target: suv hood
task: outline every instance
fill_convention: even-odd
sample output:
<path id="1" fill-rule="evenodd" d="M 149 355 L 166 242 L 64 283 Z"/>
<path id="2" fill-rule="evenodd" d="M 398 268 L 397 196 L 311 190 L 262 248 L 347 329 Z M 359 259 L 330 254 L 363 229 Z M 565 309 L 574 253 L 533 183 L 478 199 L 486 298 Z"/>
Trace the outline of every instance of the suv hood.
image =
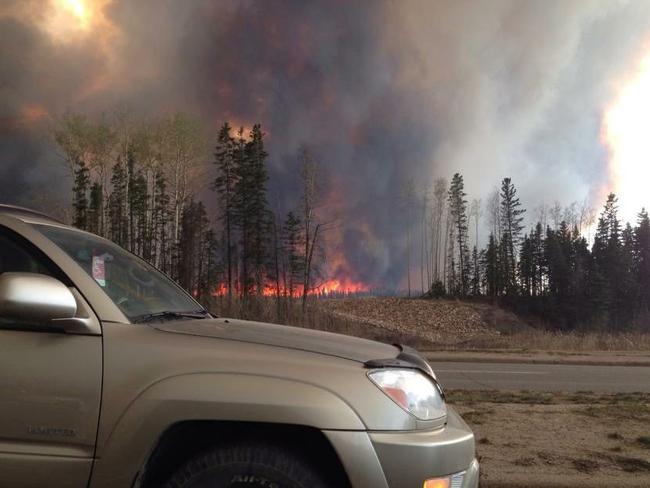
<path id="1" fill-rule="evenodd" d="M 166 332 L 238 341 L 312 352 L 362 362 L 380 358 L 394 358 L 401 352 L 398 347 L 369 340 L 316 330 L 257 322 L 220 318 L 212 319 L 173 321 L 147 324 L 156 329 Z"/>

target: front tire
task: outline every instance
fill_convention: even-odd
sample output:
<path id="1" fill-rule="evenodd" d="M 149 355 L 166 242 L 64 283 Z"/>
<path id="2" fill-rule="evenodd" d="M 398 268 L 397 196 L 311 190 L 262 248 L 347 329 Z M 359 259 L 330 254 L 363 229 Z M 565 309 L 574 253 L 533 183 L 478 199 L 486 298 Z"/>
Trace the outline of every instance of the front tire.
<path id="1" fill-rule="evenodd" d="M 165 488 L 328 488 L 315 469 L 306 461 L 282 447 L 242 445 L 214 449 L 193 459 L 178 470 L 167 484 Z"/>

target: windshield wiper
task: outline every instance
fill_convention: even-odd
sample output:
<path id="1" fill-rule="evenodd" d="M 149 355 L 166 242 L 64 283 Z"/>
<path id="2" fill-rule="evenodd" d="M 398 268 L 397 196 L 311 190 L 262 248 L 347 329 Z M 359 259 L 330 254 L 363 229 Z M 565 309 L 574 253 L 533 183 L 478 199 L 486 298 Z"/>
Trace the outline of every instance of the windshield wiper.
<path id="1" fill-rule="evenodd" d="M 136 317 L 131 320 L 132 323 L 143 323 L 167 319 L 181 319 L 183 318 L 200 319 L 210 318 L 210 314 L 204 310 L 198 310 L 196 311 L 183 312 L 181 311 L 163 311 L 154 313 L 144 314 Z"/>

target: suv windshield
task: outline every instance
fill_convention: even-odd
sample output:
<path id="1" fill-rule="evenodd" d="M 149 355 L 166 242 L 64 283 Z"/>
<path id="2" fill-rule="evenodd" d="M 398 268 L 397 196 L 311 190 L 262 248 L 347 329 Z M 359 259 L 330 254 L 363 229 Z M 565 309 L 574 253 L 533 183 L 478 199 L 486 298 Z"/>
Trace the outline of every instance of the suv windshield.
<path id="1" fill-rule="evenodd" d="M 92 277 L 128 318 L 133 322 L 183 315 L 198 316 L 206 313 L 197 302 L 184 292 L 171 280 L 141 259 L 108 240 L 83 232 L 49 225 L 35 224 L 35 228 L 65 252 Z"/>

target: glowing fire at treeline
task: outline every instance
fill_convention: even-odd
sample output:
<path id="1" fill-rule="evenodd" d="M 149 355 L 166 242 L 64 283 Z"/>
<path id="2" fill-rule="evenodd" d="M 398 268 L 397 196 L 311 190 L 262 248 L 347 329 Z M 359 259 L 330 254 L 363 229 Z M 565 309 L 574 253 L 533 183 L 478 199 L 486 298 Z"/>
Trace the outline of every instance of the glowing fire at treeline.
<path id="1" fill-rule="evenodd" d="M 300 156 L 298 185 L 293 191 L 295 205 L 282 210 L 272 209 L 268 203 L 266 135 L 258 123 L 250 129 L 233 129 L 227 122 L 222 125 L 216 138 L 210 138 L 199 118 L 177 113 L 145 122 L 120 114 L 114 117 L 95 119 L 79 114 L 67 114 L 59 118 L 53 135 L 67 161 L 73 179 L 71 224 L 108 238 L 155 265 L 197 296 L 271 296 L 287 298 L 333 296 L 367 293 L 371 290 L 369 284 L 350 278 L 355 272 L 344 252 L 336 219 L 326 212 L 327 201 L 337 192 L 326 192 L 322 169 L 306 150 Z M 205 192 L 196 191 L 202 185 L 209 187 Z"/>
<path id="2" fill-rule="evenodd" d="M 366 284 L 359 282 L 355 282 L 345 278 L 340 279 L 332 279 L 324 281 L 307 290 L 308 296 L 323 297 L 329 297 L 352 296 L 366 294 L 371 292 L 371 288 Z M 273 297 L 285 297 L 300 298 L 304 291 L 302 287 L 295 289 L 290 293 L 287 287 L 281 284 L 277 285 L 273 283 L 266 283 L 262 291 L 262 296 Z M 216 297 L 223 297 L 228 295 L 228 289 L 226 283 L 221 283 L 212 291 L 212 295 Z M 241 294 L 239 287 L 235 287 L 236 294 Z"/>

